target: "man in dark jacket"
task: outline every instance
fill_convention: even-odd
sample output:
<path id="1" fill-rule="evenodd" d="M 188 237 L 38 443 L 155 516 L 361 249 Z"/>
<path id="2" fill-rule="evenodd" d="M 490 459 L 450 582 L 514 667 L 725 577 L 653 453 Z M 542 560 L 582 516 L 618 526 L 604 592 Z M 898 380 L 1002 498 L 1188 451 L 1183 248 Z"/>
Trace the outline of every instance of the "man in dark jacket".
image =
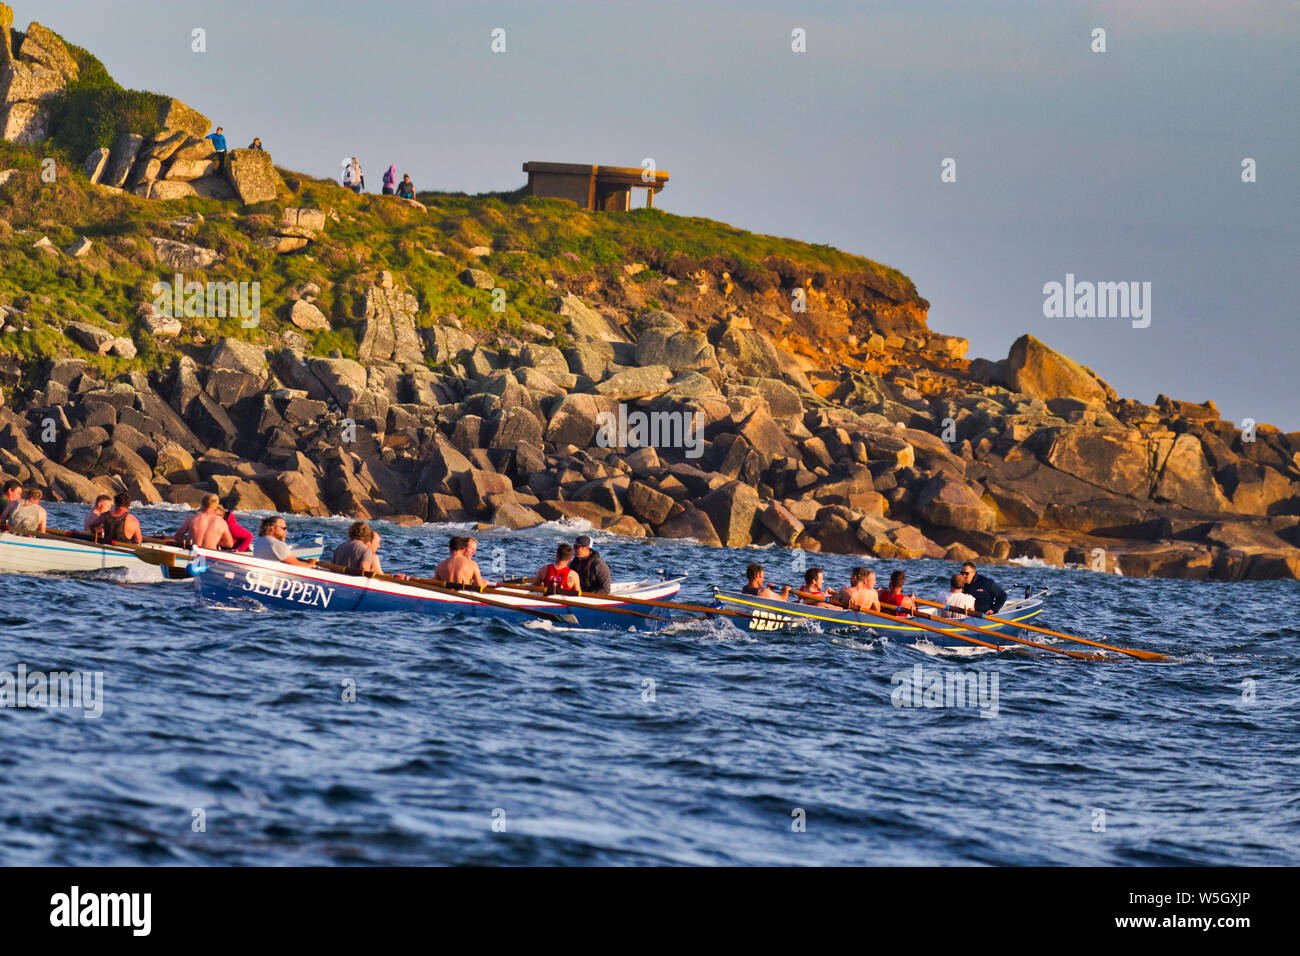
<path id="1" fill-rule="evenodd" d="M 575 539 L 575 557 L 570 567 L 580 576 L 582 592 L 608 593 L 611 585 L 611 574 L 610 570 L 597 551 L 592 550 L 590 537 L 583 535 Z"/>
<path id="2" fill-rule="evenodd" d="M 976 564 L 967 561 L 962 567 L 963 589 L 965 593 L 972 596 L 975 601 L 975 610 L 977 614 L 998 613 L 1007 600 L 1007 593 L 990 578 L 977 572 Z"/>

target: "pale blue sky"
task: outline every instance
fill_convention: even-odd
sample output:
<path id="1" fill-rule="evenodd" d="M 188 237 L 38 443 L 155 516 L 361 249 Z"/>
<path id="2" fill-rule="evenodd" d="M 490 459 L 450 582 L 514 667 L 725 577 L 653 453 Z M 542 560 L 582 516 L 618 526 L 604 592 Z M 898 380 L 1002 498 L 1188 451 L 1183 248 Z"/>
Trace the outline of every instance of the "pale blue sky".
<path id="1" fill-rule="evenodd" d="M 1128 0 L 1124 2 L 674 2 L 342 2 L 338 0 L 114 0 L 11 0 L 20 28 L 34 17 L 96 53 L 121 83 L 175 95 L 224 125 L 233 145 L 260 135 L 280 166 L 330 176 L 345 156 L 359 154 L 373 189 L 390 161 L 422 188 L 479 191 L 517 187 L 524 160 L 634 164 L 652 156 L 672 177 L 656 204 L 671 212 L 711 217 L 744 228 L 834 245 L 902 269 L 931 302 L 930 327 L 971 339 L 971 355 L 1003 358 L 1015 337 L 1028 331 L 1093 368 L 1126 396 L 1152 402 L 1159 391 L 1184 400 L 1216 399 L 1223 414 L 1300 429 L 1295 387 L 1300 337 L 1295 279 L 1300 255 L 1300 4 L 1278 0 Z M 1152 323 L 1142 330 L 1122 320 L 1044 318 L 1042 286 L 1069 273 L 1081 280 L 1152 282 Z M 1248 155 L 1258 162 L 1258 183 L 1242 184 L 1239 163 Z M 940 161 L 957 159 L 957 183 L 940 183 Z M 1089 51 L 1092 28 L 1107 29 L 1107 53 Z M 794 27 L 807 29 L 807 54 L 789 51 Z M 507 53 L 490 53 L 492 28 L 506 29 Z M 207 54 L 191 53 L 190 32 L 207 30 Z"/>

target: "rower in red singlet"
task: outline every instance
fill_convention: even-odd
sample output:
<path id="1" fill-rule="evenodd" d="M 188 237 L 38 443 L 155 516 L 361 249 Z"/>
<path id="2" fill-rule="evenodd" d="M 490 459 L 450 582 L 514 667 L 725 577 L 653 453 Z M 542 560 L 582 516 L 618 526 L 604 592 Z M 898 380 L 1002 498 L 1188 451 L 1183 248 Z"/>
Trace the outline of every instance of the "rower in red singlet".
<path id="1" fill-rule="evenodd" d="M 573 556 L 573 547 L 567 544 L 562 544 L 557 547 L 555 561 L 542 567 L 534 578 L 532 584 L 544 587 L 546 594 L 580 594 L 580 578 L 569 566 Z"/>

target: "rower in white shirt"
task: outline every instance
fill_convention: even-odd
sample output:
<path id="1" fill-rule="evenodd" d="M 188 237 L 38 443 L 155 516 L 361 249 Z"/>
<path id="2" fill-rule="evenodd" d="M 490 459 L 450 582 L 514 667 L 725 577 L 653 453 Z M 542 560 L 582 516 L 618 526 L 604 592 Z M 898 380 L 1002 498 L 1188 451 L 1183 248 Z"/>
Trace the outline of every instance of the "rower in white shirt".
<path id="1" fill-rule="evenodd" d="M 953 575 L 950 581 L 950 592 L 944 596 L 945 609 L 938 615 L 947 618 L 965 617 L 975 611 L 975 600 L 973 596 L 964 592 L 964 578 L 960 575 Z"/>

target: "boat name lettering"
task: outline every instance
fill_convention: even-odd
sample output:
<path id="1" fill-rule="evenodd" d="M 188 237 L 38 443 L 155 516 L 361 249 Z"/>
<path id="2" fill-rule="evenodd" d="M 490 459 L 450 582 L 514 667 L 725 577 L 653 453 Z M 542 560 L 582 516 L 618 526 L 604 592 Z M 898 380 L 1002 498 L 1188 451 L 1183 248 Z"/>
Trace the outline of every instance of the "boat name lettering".
<path id="1" fill-rule="evenodd" d="M 304 581 L 278 577 L 257 571 L 248 571 L 245 576 L 245 581 L 242 590 L 309 606 L 328 607 L 335 589 Z"/>

